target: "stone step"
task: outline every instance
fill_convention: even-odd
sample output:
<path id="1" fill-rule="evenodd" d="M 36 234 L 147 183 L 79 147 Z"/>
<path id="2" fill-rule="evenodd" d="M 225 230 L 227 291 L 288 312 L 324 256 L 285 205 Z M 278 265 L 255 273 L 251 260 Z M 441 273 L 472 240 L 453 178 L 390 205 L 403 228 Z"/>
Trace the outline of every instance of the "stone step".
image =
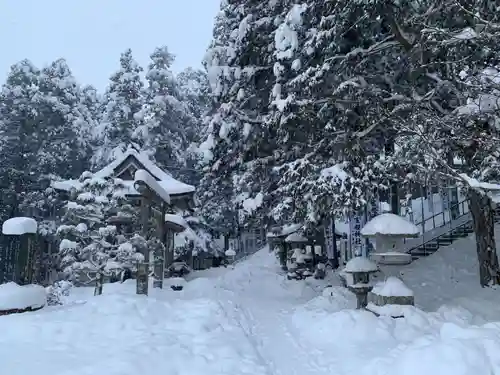
<path id="1" fill-rule="evenodd" d="M 413 251 L 412 254 L 412 258 L 413 260 L 418 259 L 420 258 L 429 256 L 435 253 L 436 252 L 427 252 Z"/>
<path id="2" fill-rule="evenodd" d="M 436 249 L 428 249 L 422 248 L 418 248 L 414 250 L 411 253 L 412 256 L 427 256 L 432 254 L 436 252 L 437 251 L 437 247 Z"/>
<path id="3" fill-rule="evenodd" d="M 447 246 L 453 243 L 454 241 L 454 240 L 447 238 L 440 237 L 436 240 L 440 246 Z"/>
<path id="4" fill-rule="evenodd" d="M 427 243 L 419 247 L 419 248 L 423 248 L 427 250 L 436 250 L 440 247 L 439 243 L 433 241 L 428 243 Z"/>
<path id="5" fill-rule="evenodd" d="M 465 228 L 457 228 L 451 232 L 451 235 L 456 236 L 458 236 L 462 238 L 468 236 L 471 232 L 466 230 Z"/>
<path id="6" fill-rule="evenodd" d="M 448 241 L 453 242 L 457 240 L 457 239 L 464 238 L 461 236 L 459 236 L 455 234 L 447 234 L 442 236 L 441 237 L 440 235 L 439 240 L 444 241 Z"/>

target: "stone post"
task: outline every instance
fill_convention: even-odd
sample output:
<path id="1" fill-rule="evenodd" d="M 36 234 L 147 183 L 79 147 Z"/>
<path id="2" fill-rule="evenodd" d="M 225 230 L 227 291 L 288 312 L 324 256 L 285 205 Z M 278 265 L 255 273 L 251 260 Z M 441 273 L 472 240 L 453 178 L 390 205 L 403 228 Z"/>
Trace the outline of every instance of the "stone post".
<path id="1" fill-rule="evenodd" d="M 163 202 L 161 212 L 161 216 L 158 220 L 158 234 L 160 241 L 155 248 L 154 271 L 154 275 L 155 277 L 153 283 L 153 288 L 163 288 L 163 283 L 165 270 L 166 247 L 163 243 L 163 240 L 166 236 L 165 213 L 166 215 L 166 206 Z"/>
<path id="2" fill-rule="evenodd" d="M 141 294 L 148 295 L 148 279 L 150 258 L 149 253 L 149 249 L 147 245 L 146 240 L 148 236 L 149 225 L 149 221 L 151 209 L 151 199 L 149 198 L 149 194 L 144 194 L 141 200 L 141 217 L 142 235 L 145 241 L 142 251 L 143 251 L 144 260 L 142 262 L 138 262 L 137 269 L 137 284 L 136 293 Z"/>

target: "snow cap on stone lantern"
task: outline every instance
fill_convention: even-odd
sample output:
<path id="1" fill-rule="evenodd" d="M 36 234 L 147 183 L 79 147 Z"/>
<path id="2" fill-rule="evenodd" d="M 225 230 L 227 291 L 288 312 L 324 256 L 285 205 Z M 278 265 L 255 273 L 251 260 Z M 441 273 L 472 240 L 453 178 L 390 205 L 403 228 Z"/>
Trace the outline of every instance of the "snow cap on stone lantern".
<path id="1" fill-rule="evenodd" d="M 290 234 L 285 238 L 285 242 L 293 244 L 304 244 L 309 242 L 309 240 L 299 232 L 295 232 Z"/>
<path id="2" fill-rule="evenodd" d="M 365 257 L 355 257 L 348 261 L 343 271 L 343 272 L 351 275 L 351 283 L 347 284 L 348 289 L 356 295 L 357 299 L 357 308 L 361 309 L 366 307 L 368 302 L 368 293 L 372 290 L 373 286 L 370 284 L 369 275 L 379 271 L 377 264 Z"/>
<path id="3" fill-rule="evenodd" d="M 405 238 L 414 238 L 420 236 L 420 231 L 418 227 L 404 218 L 395 214 L 389 213 L 384 213 L 375 217 L 371 220 L 362 228 L 361 233 L 362 237 L 370 238 L 374 243 L 377 253 L 392 252 L 396 251 L 403 243 Z"/>

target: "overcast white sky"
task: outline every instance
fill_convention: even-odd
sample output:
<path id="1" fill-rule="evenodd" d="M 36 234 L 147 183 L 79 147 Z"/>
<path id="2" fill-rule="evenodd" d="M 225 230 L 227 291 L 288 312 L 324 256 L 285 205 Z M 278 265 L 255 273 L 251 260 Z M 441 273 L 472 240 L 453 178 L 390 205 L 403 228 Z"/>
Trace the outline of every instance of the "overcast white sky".
<path id="1" fill-rule="evenodd" d="M 100 91 L 106 86 L 108 77 L 118 68 L 119 54 L 127 48 L 131 47 L 136 58 L 144 67 L 148 62 L 148 56 L 156 46 L 167 45 L 177 58 L 174 69 L 179 70 L 189 66 L 199 66 L 212 35 L 212 29 L 214 18 L 219 8 L 220 0 L 0 0 L 0 81 L 4 79 L 12 64 L 27 57 L 35 64 L 40 67 L 60 57 L 65 57 L 74 74 L 81 83 L 94 84 Z"/>

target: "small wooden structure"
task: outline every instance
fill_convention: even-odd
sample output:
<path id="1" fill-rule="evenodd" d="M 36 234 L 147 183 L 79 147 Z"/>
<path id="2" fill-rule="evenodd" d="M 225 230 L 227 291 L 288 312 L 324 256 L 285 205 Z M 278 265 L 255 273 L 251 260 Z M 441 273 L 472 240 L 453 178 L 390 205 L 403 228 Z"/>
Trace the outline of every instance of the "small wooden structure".
<path id="1" fill-rule="evenodd" d="M 16 261 L 14 266 L 18 268 L 14 273 L 15 276 L 13 281 L 21 285 L 31 284 L 38 279 L 37 270 L 39 270 L 40 258 L 39 246 L 35 246 L 36 242 L 36 236 L 38 228 L 37 222 L 33 218 L 25 217 L 14 217 L 5 221 L 2 226 L 2 234 L 10 238 L 10 246 L 13 246 L 14 254 Z"/>
<path id="2" fill-rule="evenodd" d="M 150 160 L 147 154 L 130 148 L 119 157 L 108 165 L 92 174 L 96 178 L 107 178 L 112 177 L 122 179 L 125 189 L 126 195 L 133 203 L 139 203 L 143 196 L 135 187 L 135 172 L 142 169 L 152 176 L 153 180 L 169 194 L 170 200 L 169 204 L 172 208 L 184 210 L 189 210 L 193 208 L 194 204 L 194 199 L 195 187 L 184 183 L 174 178 L 167 172 L 163 170 Z M 72 180 L 56 181 L 52 183 L 52 187 L 61 193 L 70 193 L 74 188 L 79 187 L 81 183 L 77 178 Z"/>

